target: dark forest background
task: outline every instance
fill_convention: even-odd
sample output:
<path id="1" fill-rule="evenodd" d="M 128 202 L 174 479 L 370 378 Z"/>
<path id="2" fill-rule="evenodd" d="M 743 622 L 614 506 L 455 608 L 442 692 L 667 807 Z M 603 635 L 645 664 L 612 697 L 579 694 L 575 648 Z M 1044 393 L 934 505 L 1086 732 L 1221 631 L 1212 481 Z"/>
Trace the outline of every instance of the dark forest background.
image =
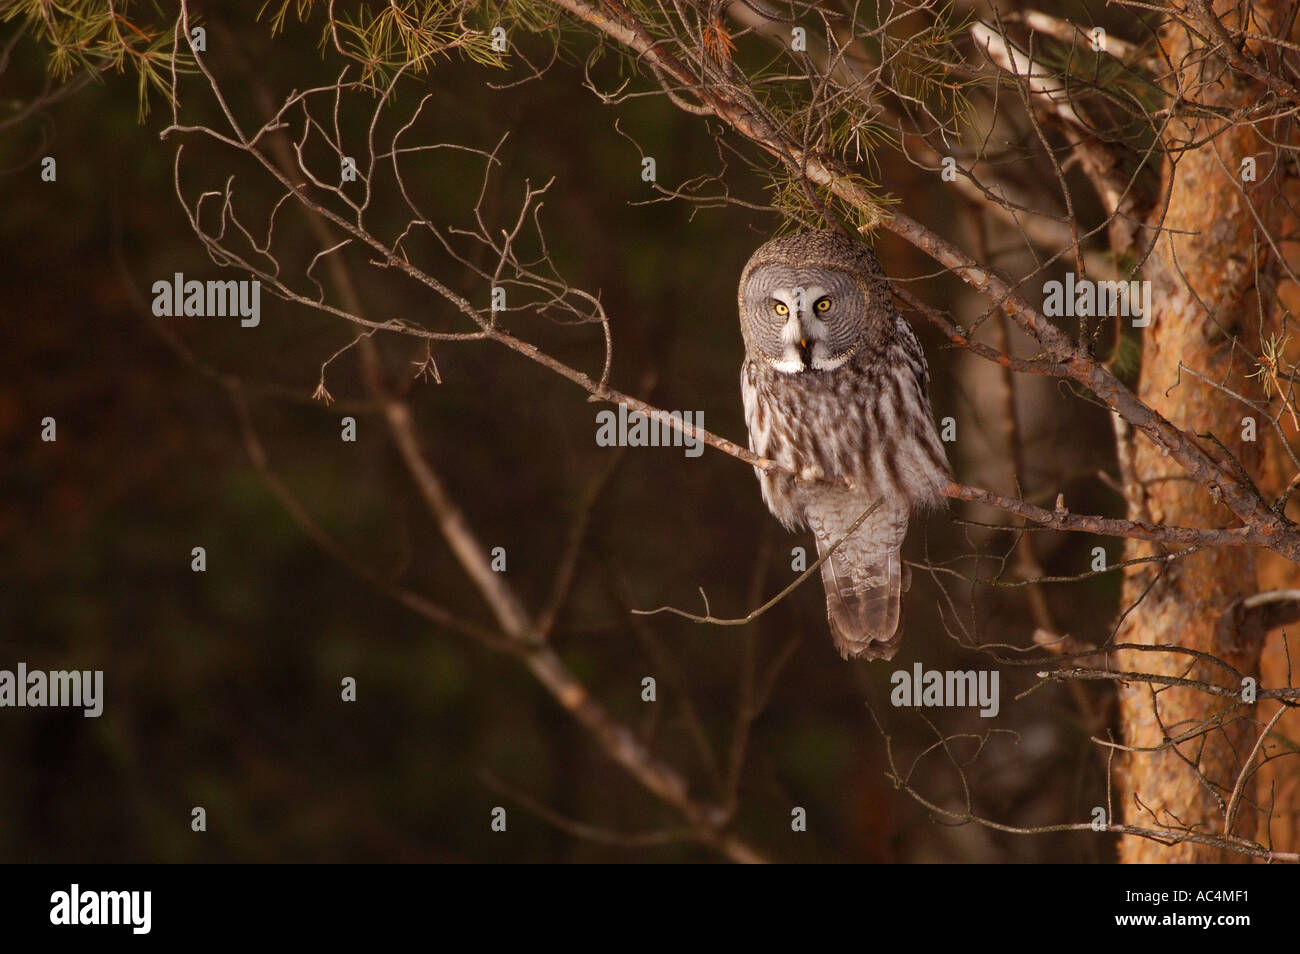
<path id="1" fill-rule="evenodd" d="M 159 140 L 170 109 L 155 96 L 141 122 L 135 75 L 109 72 L 5 131 L 0 147 L 0 329 L 0 667 L 104 669 L 106 709 L 98 720 L 74 710 L 0 710 L 0 861 L 683 861 L 718 857 L 696 843 L 608 844 L 581 835 L 552 815 L 627 833 L 674 826 L 673 814 L 629 779 L 513 659 L 413 615 L 327 556 L 286 513 L 247 454 L 235 409 L 213 374 L 240 378 L 273 471 L 355 558 L 475 621 L 491 618 L 420 502 L 360 380 L 354 351 L 328 368 L 332 406 L 313 398 L 321 363 L 355 336 L 346 325 L 264 293 L 258 328 L 219 318 L 154 318 L 145 307 L 157 279 L 242 277 L 216 266 L 195 239 L 172 188 L 174 143 Z M 979 814 L 1023 826 L 1084 821 L 1105 798 L 1105 769 L 1068 689 L 1050 684 L 1019 700 L 1034 670 L 1002 664 L 1002 713 L 989 721 L 972 710 L 915 712 L 889 706 L 890 673 L 903 668 L 995 668 L 956 642 L 953 619 L 977 624 L 980 640 L 1030 647 L 1034 623 L 1025 589 L 979 586 L 926 572 L 925 560 L 983 579 L 996 575 L 1013 536 L 967 522 L 962 503 L 916 523 L 905 551 L 915 565 L 901 652 L 892 663 L 845 664 L 832 649 L 816 578 L 749 627 L 711 628 L 666 615 L 635 617 L 630 608 L 701 608 L 700 586 L 719 615 L 740 616 L 791 581 L 791 549 L 812 539 L 785 533 L 766 512 L 751 468 L 718 452 L 596 447 L 595 404 L 571 384 L 491 342 L 437 347 L 441 383 L 409 379 L 423 348 L 383 334 L 375 339 L 389 374 L 403 380 L 432 459 L 483 542 L 507 548 L 509 581 L 532 607 L 545 602 L 558 558 L 594 483 L 602 480 L 552 642 L 602 704 L 708 794 L 728 759 L 743 672 L 775 673 L 746 747 L 736 830 L 772 858 L 794 861 L 1110 861 L 1114 839 L 1090 833 L 1015 835 L 944 823 L 890 781 L 885 736 L 915 789 L 939 805 L 962 807 L 961 763 Z M 658 96 L 606 107 L 583 86 L 582 63 L 559 61 L 543 79 L 498 91 L 490 85 L 526 76 L 452 58 L 408 85 L 403 97 L 434 96 L 426 114 L 438 139 L 490 150 L 509 131 L 485 206 L 495 216 L 514 210 L 524 183 L 555 178 L 543 210 L 552 254 L 569 281 L 599 293 L 613 322 L 613 386 L 665 408 L 703 411 L 706 427 L 743 444 L 735 286 L 741 265 L 782 223 L 773 213 L 651 200 L 631 134 L 673 183 L 718 164 L 709 127 Z M 957 418 L 959 439 L 948 448 L 960 481 L 1050 503 L 1063 490 L 1079 512 L 1123 514 L 1122 500 L 1095 476 L 1113 467 L 1113 436 L 1104 413 L 1037 378 L 1017 393 L 1028 468 L 1017 487 L 1007 466 L 994 374 L 911 314 L 931 364 L 935 416 Z M 319 21 L 273 34 L 257 3 L 204 4 L 209 64 L 241 107 L 336 77 L 338 58 L 319 48 Z M 909 214 L 972 248 L 978 241 L 960 198 L 929 173 L 891 162 L 878 177 Z M 873 237 L 885 270 L 926 302 L 966 319 L 985 306 L 896 237 Z M 475 157 L 435 152 L 418 167 L 429 216 L 450 224 L 467 221 L 483 172 Z M 1119 592 L 1115 573 L 1048 588 L 1050 606 L 1083 641 L 1105 639 Z M 359 269 L 359 291 L 369 315 L 452 320 L 451 309 L 396 273 Z M 600 333 L 525 314 L 509 317 L 511 330 L 577 366 L 599 371 Z M 45 86 L 48 49 L 30 37 L 17 42 L 0 80 L 0 101 L 27 103 Z M 1044 573 L 1067 576 L 1088 571 L 1093 546 L 1119 547 L 1082 533 L 1035 539 Z M 187 160 L 214 184 L 234 173 L 248 196 L 273 197 L 269 184 L 196 145 Z M 764 183 L 737 166 L 729 180 L 737 198 L 766 203 Z M 453 285 L 471 276 L 426 248 L 425 264 Z M 1109 687 L 1086 687 L 1086 703 L 1108 721 Z M 1048 166 L 1025 145 L 1023 177 L 1043 177 Z M 216 122 L 209 100 L 195 95 L 186 117 Z M 39 158 L 57 158 L 57 182 L 41 182 Z M 357 442 L 340 441 L 340 419 L 358 418 Z M 641 702 L 642 677 L 658 679 L 658 701 Z M 190 571 L 192 547 L 206 547 L 207 572 Z M 496 805 L 508 809 L 508 832 L 488 827 Z M 190 831 L 192 807 L 207 809 L 207 832 Z M 339 700 L 344 676 L 357 678 L 357 702 Z M 57 419 L 57 442 L 39 440 L 43 417 Z M 807 808 L 808 831 L 791 831 L 793 807 Z M 615 80 L 620 64 L 607 57 L 594 74 Z M 911 764 L 939 735 L 953 739 Z"/>

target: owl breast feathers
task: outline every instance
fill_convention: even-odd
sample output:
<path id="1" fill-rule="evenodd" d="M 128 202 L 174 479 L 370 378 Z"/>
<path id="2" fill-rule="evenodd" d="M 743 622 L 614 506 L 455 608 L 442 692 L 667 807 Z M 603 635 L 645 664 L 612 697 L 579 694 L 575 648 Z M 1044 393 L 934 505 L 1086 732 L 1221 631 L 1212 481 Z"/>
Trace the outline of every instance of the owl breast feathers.
<path id="1" fill-rule="evenodd" d="M 764 502 L 787 529 L 810 528 L 822 556 L 844 538 L 821 567 L 832 637 L 843 658 L 891 659 L 898 648 L 901 594 L 909 576 L 901 560 L 901 549 L 912 510 L 938 505 L 952 476 L 930 412 L 927 363 L 913 330 L 892 304 L 889 286 L 871 249 L 835 232 L 814 230 L 773 240 L 758 248 L 741 274 L 738 301 L 746 355 L 740 379 L 751 450 L 795 473 L 758 471 Z M 875 508 L 850 535 L 850 527 L 875 504 Z"/>

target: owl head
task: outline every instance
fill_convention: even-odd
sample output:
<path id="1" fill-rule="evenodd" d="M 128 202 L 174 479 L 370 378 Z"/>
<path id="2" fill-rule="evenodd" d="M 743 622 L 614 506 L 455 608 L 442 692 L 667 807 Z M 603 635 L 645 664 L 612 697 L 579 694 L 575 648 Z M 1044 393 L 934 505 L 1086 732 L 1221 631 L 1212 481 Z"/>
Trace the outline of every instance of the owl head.
<path id="1" fill-rule="evenodd" d="M 879 264 L 869 247 L 832 230 L 819 230 L 793 234 L 767 242 L 754 253 L 741 274 L 738 297 L 741 328 L 748 356 L 784 374 L 834 370 L 844 364 L 859 348 L 887 340 L 892 331 L 895 314 Z"/>

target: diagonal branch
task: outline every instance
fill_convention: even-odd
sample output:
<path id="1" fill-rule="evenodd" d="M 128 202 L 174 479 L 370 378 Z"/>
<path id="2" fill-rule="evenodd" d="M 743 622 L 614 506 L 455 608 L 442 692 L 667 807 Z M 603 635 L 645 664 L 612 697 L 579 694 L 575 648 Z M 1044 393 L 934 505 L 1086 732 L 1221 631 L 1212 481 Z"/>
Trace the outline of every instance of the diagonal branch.
<path id="1" fill-rule="evenodd" d="M 982 294 L 989 296 L 1043 346 L 1049 358 L 1063 366 L 1065 375 L 1083 385 L 1182 466 L 1217 501 L 1226 505 L 1242 522 L 1268 540 L 1270 547 L 1293 562 L 1300 563 L 1300 533 L 1289 519 L 1270 510 L 1265 502 L 1235 475 L 1222 468 L 1187 434 L 1143 402 L 1104 366 L 1075 346 L 1071 339 L 1028 302 L 1007 279 L 975 261 L 939 235 L 895 209 L 887 218 L 870 192 L 831 161 L 804 150 L 775 129 L 754 103 L 746 103 L 726 89 L 699 84 L 680 60 L 660 47 L 641 23 L 616 0 L 603 0 L 603 10 L 584 0 L 548 0 L 636 52 L 643 59 L 678 82 L 732 128 L 784 162 L 794 176 L 825 187 L 863 214 L 869 226 L 882 225 L 924 251 Z"/>

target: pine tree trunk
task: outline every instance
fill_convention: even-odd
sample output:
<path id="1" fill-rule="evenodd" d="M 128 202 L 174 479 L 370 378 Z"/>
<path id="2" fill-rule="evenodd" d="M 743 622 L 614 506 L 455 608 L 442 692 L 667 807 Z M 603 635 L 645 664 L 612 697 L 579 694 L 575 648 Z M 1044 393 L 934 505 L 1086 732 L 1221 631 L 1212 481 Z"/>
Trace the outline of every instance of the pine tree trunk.
<path id="1" fill-rule="evenodd" d="M 1260 441 L 1268 439 L 1266 420 L 1257 421 L 1258 440 L 1243 440 L 1243 418 L 1254 413 L 1237 399 L 1180 370 L 1180 365 L 1257 400 L 1262 396 L 1252 355 L 1260 348 L 1261 316 L 1272 316 L 1277 263 L 1259 227 L 1276 235 L 1281 203 L 1276 200 L 1275 150 L 1254 127 L 1181 107 L 1164 135 L 1172 151 L 1162 175 L 1169 197 L 1167 210 L 1152 219 L 1164 227 L 1143 275 L 1152 282 L 1153 317 L 1144 332 L 1139 397 L 1184 430 L 1218 461 L 1226 459 L 1211 433 L 1254 478 L 1259 477 Z M 1146 829 L 1169 828 L 1221 835 L 1242 767 L 1258 735 L 1254 707 L 1200 691 L 1131 680 L 1120 688 L 1120 713 L 1125 746 L 1144 750 L 1124 754 L 1118 763 L 1123 822 Z M 1244 674 L 1258 676 L 1263 633 L 1221 625 L 1224 612 L 1237 600 L 1257 591 L 1255 554 L 1249 550 L 1224 548 L 1132 567 L 1125 578 L 1122 607 L 1131 609 L 1120 624 L 1116 642 L 1148 645 L 1173 644 L 1218 656 Z M 1130 517 L 1162 523 L 1204 527 L 1235 526 L 1232 515 L 1141 434 L 1131 443 Z M 1261 102 L 1264 87 L 1205 50 L 1206 42 L 1174 23 L 1162 35 L 1176 69 L 1166 84 L 1172 99 L 1233 111 Z M 1221 669 L 1181 654 L 1131 650 L 1116 653 L 1118 669 L 1191 679 L 1241 690 L 1239 682 Z M 1144 838 L 1124 837 L 1120 848 L 1122 862 L 1227 862 L 1244 860 L 1240 854 L 1186 841 L 1168 847 Z M 1250 805 L 1255 789 L 1247 784 L 1233 820 L 1232 834 L 1253 838 L 1258 817 Z M 1129 540 L 1125 556 L 1131 559 L 1170 551 Z M 1240 28 L 1232 4 L 1214 5 L 1228 32 Z M 1243 182 L 1241 161 L 1248 156 L 1257 159 L 1256 182 Z M 1268 4 L 1253 7 L 1256 22 L 1276 13 Z"/>

